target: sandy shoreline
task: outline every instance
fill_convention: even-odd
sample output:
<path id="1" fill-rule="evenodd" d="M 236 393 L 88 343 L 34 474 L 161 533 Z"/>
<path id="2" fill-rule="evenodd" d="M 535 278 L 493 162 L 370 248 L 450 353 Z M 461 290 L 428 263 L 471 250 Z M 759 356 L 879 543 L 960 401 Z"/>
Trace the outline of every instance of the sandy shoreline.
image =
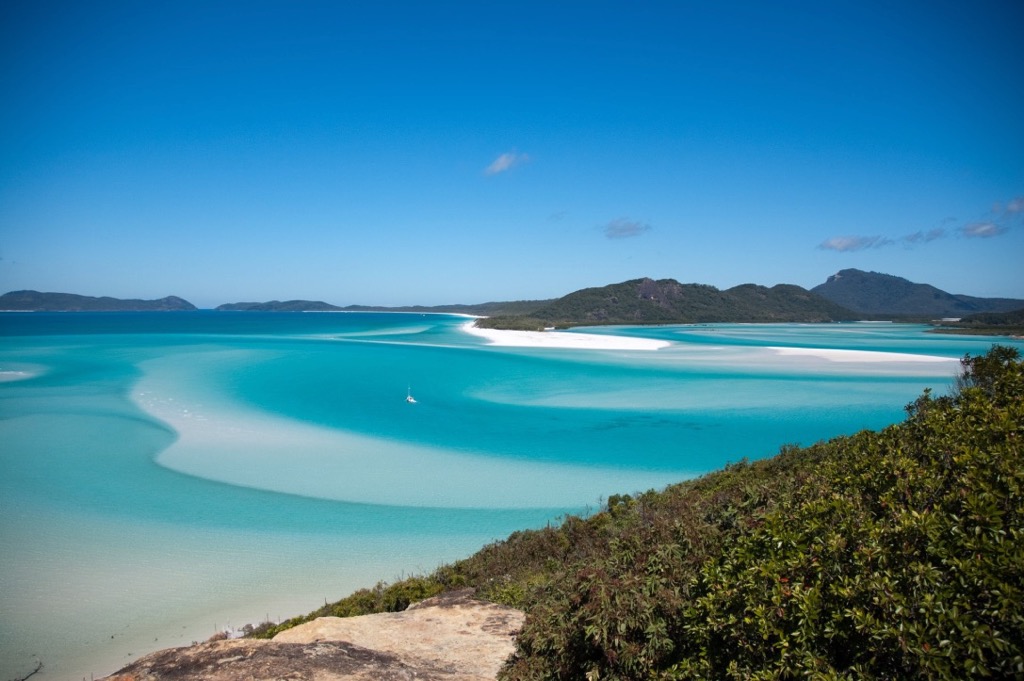
<path id="1" fill-rule="evenodd" d="M 652 351 L 667 347 L 672 344 L 668 341 L 653 339 L 553 331 L 521 331 L 486 329 L 476 327 L 472 321 L 459 327 L 466 333 L 486 339 L 490 345 L 509 347 L 558 348 L 569 349 L 620 350 L 635 350 Z"/>
<path id="2" fill-rule="evenodd" d="M 520 331 L 477 328 L 472 321 L 460 326 L 464 332 L 487 340 L 489 345 L 506 347 L 652 351 L 670 347 L 672 343 L 664 340 L 626 336 L 605 335 L 551 331 Z M 777 346 L 765 346 L 764 349 L 780 357 L 816 359 L 839 363 L 871 364 L 904 362 L 917 363 L 947 363 L 958 361 L 950 358 L 927 355 L 897 352 L 819 348 L 808 348 Z"/>

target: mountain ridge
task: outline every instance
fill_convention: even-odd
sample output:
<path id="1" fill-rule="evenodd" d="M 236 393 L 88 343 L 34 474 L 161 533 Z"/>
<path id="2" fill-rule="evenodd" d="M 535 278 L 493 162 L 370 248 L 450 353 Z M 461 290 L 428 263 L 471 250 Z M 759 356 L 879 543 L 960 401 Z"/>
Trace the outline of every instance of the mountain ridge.
<path id="1" fill-rule="evenodd" d="M 982 298 L 958 294 L 951 294 L 928 284 L 915 283 L 897 276 L 848 268 L 828 277 L 825 282 L 809 290 L 814 293 L 860 314 L 873 315 L 921 315 L 935 317 L 960 317 L 976 313 L 997 312 L 1007 312 L 1024 308 L 1024 300 L 999 298 Z"/>
<path id="2" fill-rule="evenodd" d="M 801 287 L 789 284 L 779 284 L 769 288 L 755 284 L 744 284 L 724 290 L 705 284 L 683 284 L 673 279 L 640 278 L 606 286 L 580 289 L 536 310 L 527 317 L 495 317 L 477 323 L 492 328 L 517 328 L 568 327 L 582 325 L 695 323 L 740 323 L 800 322 L 807 323 L 856 320 L 856 314 Z"/>

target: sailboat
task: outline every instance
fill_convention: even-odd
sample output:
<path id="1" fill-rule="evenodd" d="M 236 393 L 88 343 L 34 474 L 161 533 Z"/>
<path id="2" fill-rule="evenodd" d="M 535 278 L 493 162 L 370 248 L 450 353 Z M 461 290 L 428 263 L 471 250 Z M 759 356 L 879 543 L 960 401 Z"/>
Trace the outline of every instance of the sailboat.
<path id="1" fill-rule="evenodd" d="M 407 393 L 406 402 L 409 403 L 414 404 L 417 402 L 415 398 L 411 395 L 411 386 L 409 386 Z"/>

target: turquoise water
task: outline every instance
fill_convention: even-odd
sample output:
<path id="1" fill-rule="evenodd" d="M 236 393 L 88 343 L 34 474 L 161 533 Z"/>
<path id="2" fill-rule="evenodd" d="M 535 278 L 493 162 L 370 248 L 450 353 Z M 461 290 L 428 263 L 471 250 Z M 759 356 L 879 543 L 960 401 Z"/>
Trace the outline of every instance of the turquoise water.
<path id="1" fill-rule="evenodd" d="M 803 443 L 894 423 L 922 389 L 948 390 L 962 354 L 986 352 L 994 339 L 926 335 L 924 327 L 874 324 L 677 326 L 579 331 L 665 339 L 672 345 L 657 351 L 585 350 L 496 347 L 462 331 L 463 317 L 405 314 L 202 313 L 0 314 L 0 664 L 0 679 L 23 675 L 42 659 L 41 679 L 75 679 L 108 673 L 147 651 L 206 638 L 219 629 L 296 615 L 379 580 L 430 570 L 518 529 L 542 526 L 566 513 L 594 509 L 608 494 L 649 489 L 720 467 L 730 461 L 772 455 L 783 443 Z M 410 388 L 419 403 L 404 401 Z"/>

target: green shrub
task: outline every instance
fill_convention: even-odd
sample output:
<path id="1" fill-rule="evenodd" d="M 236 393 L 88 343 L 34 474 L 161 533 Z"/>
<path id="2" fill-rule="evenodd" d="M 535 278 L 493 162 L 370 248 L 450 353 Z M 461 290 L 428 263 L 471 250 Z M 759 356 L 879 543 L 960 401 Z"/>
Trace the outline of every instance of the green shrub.
<path id="1" fill-rule="evenodd" d="M 927 393 L 908 408 L 908 421 L 878 433 L 867 432 L 802 449 L 786 447 L 774 461 L 738 465 L 639 503 L 604 552 L 563 571 L 531 609 L 516 652 L 502 673 L 504 679 L 661 679 L 910 678 L 944 679 L 1024 677 L 1024 412 L 1024 372 L 1015 351 L 995 347 L 986 357 L 963 360 L 964 374 L 954 395 L 934 399 Z"/>

